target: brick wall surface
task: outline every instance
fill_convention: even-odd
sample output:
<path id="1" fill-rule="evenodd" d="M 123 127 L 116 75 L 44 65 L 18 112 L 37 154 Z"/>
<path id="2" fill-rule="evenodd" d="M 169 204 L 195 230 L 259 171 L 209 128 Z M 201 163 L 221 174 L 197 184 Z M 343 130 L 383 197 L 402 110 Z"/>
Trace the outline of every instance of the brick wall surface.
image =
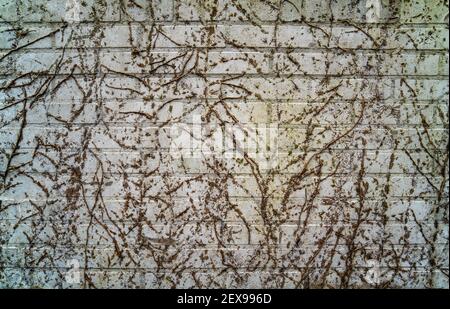
<path id="1" fill-rule="evenodd" d="M 448 59 L 449 40 L 447 0 L 103 0 L 0 0 L 0 287 L 77 288 L 193 288 L 358 288 L 363 287 L 448 288 L 449 262 L 448 209 L 449 202 Z"/>

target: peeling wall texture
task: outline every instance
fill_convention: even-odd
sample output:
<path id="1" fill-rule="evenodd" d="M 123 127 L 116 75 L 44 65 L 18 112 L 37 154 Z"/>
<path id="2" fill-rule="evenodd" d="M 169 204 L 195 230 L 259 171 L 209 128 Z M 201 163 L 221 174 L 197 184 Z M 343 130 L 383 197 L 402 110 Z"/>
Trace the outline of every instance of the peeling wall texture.
<path id="1" fill-rule="evenodd" d="M 448 0 L 24 0 L 0 0 L 0 287 L 35 288 L 449 288 L 449 188 L 448 65 L 449 59 Z"/>

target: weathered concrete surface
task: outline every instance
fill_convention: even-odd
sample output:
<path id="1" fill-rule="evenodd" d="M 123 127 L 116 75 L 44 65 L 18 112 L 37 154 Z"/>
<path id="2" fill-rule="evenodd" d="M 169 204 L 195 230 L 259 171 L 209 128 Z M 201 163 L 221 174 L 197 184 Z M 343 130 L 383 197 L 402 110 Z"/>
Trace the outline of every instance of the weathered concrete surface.
<path id="1" fill-rule="evenodd" d="M 96 287 L 157 288 L 182 287 L 307 288 L 411 287 L 448 288 L 448 205 L 449 201 L 448 146 L 448 1 L 324 0 L 207 0 L 145 0 L 77 1 L 0 0 L 0 287 L 92 288 Z"/>

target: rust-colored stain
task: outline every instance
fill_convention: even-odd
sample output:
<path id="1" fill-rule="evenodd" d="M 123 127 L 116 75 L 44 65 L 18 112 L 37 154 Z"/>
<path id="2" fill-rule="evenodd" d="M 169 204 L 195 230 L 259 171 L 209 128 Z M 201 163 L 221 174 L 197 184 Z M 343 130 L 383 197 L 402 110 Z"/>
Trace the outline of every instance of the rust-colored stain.
<path id="1" fill-rule="evenodd" d="M 105 1 L 83 0 L 0 0 L 0 287 L 28 288 L 367 288 L 448 288 L 449 235 L 448 230 L 449 180 L 448 123 L 448 1 L 336 0 L 167 0 L 119 0 Z"/>

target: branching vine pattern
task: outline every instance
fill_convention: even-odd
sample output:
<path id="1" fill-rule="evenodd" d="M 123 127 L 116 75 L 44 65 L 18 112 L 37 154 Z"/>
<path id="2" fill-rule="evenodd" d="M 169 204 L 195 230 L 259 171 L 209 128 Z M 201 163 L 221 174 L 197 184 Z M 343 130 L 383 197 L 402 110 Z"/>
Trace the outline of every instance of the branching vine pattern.
<path id="1" fill-rule="evenodd" d="M 193 287 L 198 288 L 236 287 L 277 288 L 448 287 L 448 162 L 448 0 L 417 1 L 283 0 L 80 0 L 76 1 L 0 0 L 0 287 L 98 288 L 103 287 L 149 288 Z M 208 150 L 189 156 L 191 149 L 173 148 L 173 127 L 201 128 L 201 139 Z M 270 128 L 275 145 L 264 144 L 256 150 L 240 146 L 255 131 L 259 141 L 264 128 Z M 212 150 L 211 138 L 218 132 L 225 132 L 233 155 Z M 74 260 L 79 270 L 80 282 L 66 280 Z"/>

